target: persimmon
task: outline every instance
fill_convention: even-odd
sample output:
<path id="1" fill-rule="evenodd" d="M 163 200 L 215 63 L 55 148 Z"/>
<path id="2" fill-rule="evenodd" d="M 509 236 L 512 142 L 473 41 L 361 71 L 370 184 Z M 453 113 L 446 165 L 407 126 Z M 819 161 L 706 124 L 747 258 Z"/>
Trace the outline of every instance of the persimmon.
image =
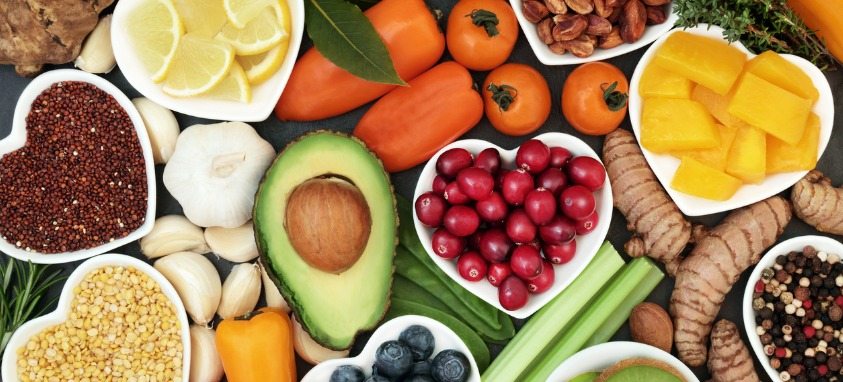
<path id="1" fill-rule="evenodd" d="M 551 94 L 547 83 L 543 76 L 535 69 L 527 65 L 514 63 L 507 63 L 490 72 L 483 84 L 482 89 L 486 116 L 494 127 L 501 132 L 508 135 L 519 136 L 528 134 L 536 130 L 544 124 L 548 117 L 551 109 Z"/>
<path id="2" fill-rule="evenodd" d="M 579 66 L 568 76 L 563 87 L 561 103 L 563 115 L 572 127 L 583 134 L 592 135 L 604 135 L 616 129 L 626 116 L 629 86 L 626 76 L 616 66 L 603 62 L 591 62 Z"/>
<path id="3" fill-rule="evenodd" d="M 454 5 L 449 16 L 446 33 L 447 47 L 454 60 L 471 70 L 484 71 L 490 70 L 499 66 L 507 60 L 512 51 L 518 36 L 518 23 L 514 12 L 510 5 L 504 0 L 460 0 Z"/>

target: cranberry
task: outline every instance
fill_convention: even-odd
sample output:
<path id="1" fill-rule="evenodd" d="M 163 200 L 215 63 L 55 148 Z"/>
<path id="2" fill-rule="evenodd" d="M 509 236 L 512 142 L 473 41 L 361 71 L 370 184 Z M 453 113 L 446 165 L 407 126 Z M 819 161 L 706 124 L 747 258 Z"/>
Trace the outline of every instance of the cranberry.
<path id="1" fill-rule="evenodd" d="M 528 302 L 528 291 L 524 282 L 516 276 L 510 276 L 503 281 L 500 286 L 498 291 L 499 301 L 502 307 L 510 311 L 522 308 Z"/>
<path id="2" fill-rule="evenodd" d="M 543 248 L 544 255 L 552 264 L 564 264 L 569 262 L 574 256 L 576 252 L 576 240 L 573 239 L 566 242 L 558 244 L 545 244 Z"/>
<path id="3" fill-rule="evenodd" d="M 504 262 L 498 263 L 491 263 L 488 268 L 488 272 L 487 279 L 491 285 L 496 287 L 500 286 L 503 281 L 509 277 L 513 273 L 508 263 Z"/>
<path id="4" fill-rule="evenodd" d="M 511 205 L 518 206 L 522 205 L 527 194 L 534 188 L 533 177 L 524 170 L 523 169 L 519 169 L 508 172 L 503 179 L 501 190 L 505 201 Z"/>
<path id="5" fill-rule="evenodd" d="M 461 254 L 465 247 L 465 240 L 452 234 L 443 228 L 440 228 L 435 231 L 432 236 L 432 246 L 434 253 L 443 258 L 447 259 L 451 259 L 455 258 Z"/>
<path id="6" fill-rule="evenodd" d="M 476 203 L 475 208 L 480 218 L 487 222 L 498 222 L 503 220 L 506 216 L 508 211 L 508 207 L 502 196 L 497 192 L 493 192 L 488 198 L 481 200 Z"/>
<path id="7" fill-rule="evenodd" d="M 570 151 L 562 147 L 551 147 L 550 150 L 551 153 L 550 166 L 556 168 L 560 169 L 564 167 L 572 157 L 572 155 Z"/>
<path id="8" fill-rule="evenodd" d="M 480 237 L 478 249 L 483 257 L 490 262 L 501 262 L 505 260 L 511 249 L 513 244 L 504 231 L 499 228 L 492 228 L 484 232 Z"/>
<path id="9" fill-rule="evenodd" d="M 569 184 L 566 175 L 560 169 L 551 167 L 542 172 L 537 179 L 537 186 L 547 189 L 555 196 L 558 196 L 564 188 Z"/>
<path id="10" fill-rule="evenodd" d="M 480 222 L 479 217 L 474 209 L 470 207 L 461 205 L 453 206 L 446 211 L 443 221 L 443 224 L 446 229 L 453 234 L 460 237 L 465 237 L 474 233 L 479 226 Z"/>
<path id="11" fill-rule="evenodd" d="M 542 241 L 547 244 L 558 244 L 569 241 L 574 238 L 576 231 L 576 224 L 573 220 L 561 215 L 557 215 L 547 224 L 539 228 L 539 234 Z"/>
<path id="12" fill-rule="evenodd" d="M 494 188 L 494 179 L 488 171 L 475 167 L 469 167 L 460 171 L 457 176 L 457 182 L 462 192 L 474 200 L 482 200 L 490 196 Z"/>
<path id="13" fill-rule="evenodd" d="M 448 183 L 446 179 L 442 176 L 440 175 L 436 175 L 433 180 L 432 185 L 432 191 L 435 192 L 440 195 L 444 193 L 447 185 Z"/>
<path id="14" fill-rule="evenodd" d="M 465 279 L 473 282 L 478 281 L 486 277 L 487 271 L 487 263 L 477 252 L 469 251 L 462 254 L 457 261 L 457 267 L 460 275 Z"/>
<path id="15" fill-rule="evenodd" d="M 541 273 L 543 265 L 540 251 L 534 247 L 529 245 L 518 245 L 513 251 L 510 260 L 510 265 L 514 274 L 525 280 L 531 280 L 536 277 Z"/>
<path id="16" fill-rule="evenodd" d="M 527 287 L 530 292 L 534 294 L 539 294 L 544 292 L 548 290 L 553 284 L 555 280 L 555 271 L 552 264 L 548 261 L 544 261 L 541 273 L 535 278 L 527 282 Z"/>
<path id="17" fill-rule="evenodd" d="M 516 243 L 527 243 L 535 239 L 537 232 L 537 227 L 531 220 L 525 211 L 521 209 L 516 209 L 510 213 L 506 220 L 506 231 L 509 238 Z"/>
<path id="18" fill-rule="evenodd" d="M 466 242 L 467 248 L 473 249 L 475 250 L 479 250 L 480 237 L 481 237 L 484 232 L 484 231 L 478 229 L 477 231 L 468 237 Z"/>
<path id="19" fill-rule="evenodd" d="M 537 174 L 543 171 L 550 163 L 551 153 L 549 148 L 542 142 L 538 140 L 532 139 L 523 143 L 519 148 L 517 152 L 515 161 L 518 168 L 522 168 L 533 174 Z"/>
<path id="20" fill-rule="evenodd" d="M 590 190 L 595 191 L 601 189 L 604 183 L 606 176 L 605 167 L 597 160 L 587 156 L 579 156 L 570 160 L 566 168 L 569 178 L 572 183 L 584 186 Z"/>
<path id="21" fill-rule="evenodd" d="M 537 225 L 543 225 L 551 221 L 556 214 L 556 199 L 551 191 L 540 187 L 531 191 L 526 195 L 524 203 L 524 210 L 533 222 Z"/>
<path id="22" fill-rule="evenodd" d="M 495 185 L 496 189 L 502 189 L 503 185 L 503 181 L 506 175 L 512 171 L 505 169 L 501 169 L 497 174 L 495 178 Z"/>
<path id="23" fill-rule="evenodd" d="M 461 191 L 457 182 L 458 181 L 451 181 L 445 188 L 443 195 L 445 199 L 449 204 L 454 205 L 458 205 L 467 203 L 471 200 L 466 194 Z"/>
<path id="24" fill-rule="evenodd" d="M 574 185 L 563 190 L 559 199 L 561 210 L 565 215 L 575 220 L 583 219 L 593 213 L 595 210 L 596 203 L 593 195 L 591 191 L 583 186 L 578 185 Z"/>
<path id="25" fill-rule="evenodd" d="M 576 229 L 577 235 L 585 235 L 591 232 L 595 229 L 599 222 L 598 215 L 596 211 L 585 218 L 581 219 L 576 222 Z"/>
<path id="26" fill-rule="evenodd" d="M 416 214 L 420 222 L 427 226 L 435 228 L 441 225 L 447 204 L 444 198 L 438 194 L 432 191 L 423 194 L 416 200 L 415 207 Z"/>
<path id="27" fill-rule="evenodd" d="M 473 162 L 472 154 L 467 150 L 460 148 L 453 148 L 446 151 L 439 156 L 436 163 L 436 167 L 437 173 L 449 179 L 454 178 L 460 170 L 472 166 Z"/>
<path id="28" fill-rule="evenodd" d="M 491 174 L 497 174 L 501 167 L 501 159 L 500 154 L 497 149 L 493 148 L 488 148 L 481 151 L 477 156 L 475 160 L 475 167 L 483 169 L 487 171 Z"/>

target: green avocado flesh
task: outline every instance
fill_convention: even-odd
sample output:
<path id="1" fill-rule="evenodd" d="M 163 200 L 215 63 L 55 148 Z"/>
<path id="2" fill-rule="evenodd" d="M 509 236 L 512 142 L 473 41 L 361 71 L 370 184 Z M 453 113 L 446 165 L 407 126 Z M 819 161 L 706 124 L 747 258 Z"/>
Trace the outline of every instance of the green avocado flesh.
<path id="1" fill-rule="evenodd" d="M 656 367 L 640 365 L 628 367 L 614 374 L 605 380 L 607 382 L 682 382 L 678 377 L 666 371 Z"/>
<path id="2" fill-rule="evenodd" d="M 342 134 L 330 132 L 316 132 L 304 136 L 286 148 L 267 171 L 255 197 L 254 218 L 255 234 L 262 261 L 305 330 L 321 345 L 334 350 L 342 350 L 351 347 L 358 332 L 373 329 L 384 316 L 389 304 L 397 230 L 397 222 L 394 198 L 389 178 L 378 158 L 359 141 Z M 285 224 L 287 201 L 296 186 L 310 179 L 323 176 L 335 176 L 346 179 L 359 188 L 368 205 L 372 220 L 371 232 L 362 255 L 350 268 L 339 274 L 328 273 L 310 266 L 295 251 L 287 235 Z"/>
<path id="3" fill-rule="evenodd" d="M 581 374 L 575 377 L 568 382 L 593 382 L 599 375 L 599 373 L 595 372 L 586 372 L 588 373 Z"/>

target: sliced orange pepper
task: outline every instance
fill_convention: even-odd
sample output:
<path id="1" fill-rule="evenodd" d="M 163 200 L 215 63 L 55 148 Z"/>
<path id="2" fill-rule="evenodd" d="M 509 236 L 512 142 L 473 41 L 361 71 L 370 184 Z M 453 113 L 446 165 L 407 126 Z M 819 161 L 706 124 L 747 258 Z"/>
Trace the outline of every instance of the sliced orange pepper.
<path id="1" fill-rule="evenodd" d="M 264 308 L 241 317 L 223 320 L 218 326 L 216 333 L 216 344 L 227 380 L 231 382 L 255 382 L 259 381 L 292 382 L 297 380 L 294 349 L 292 339 L 292 326 L 290 318 L 280 309 Z"/>

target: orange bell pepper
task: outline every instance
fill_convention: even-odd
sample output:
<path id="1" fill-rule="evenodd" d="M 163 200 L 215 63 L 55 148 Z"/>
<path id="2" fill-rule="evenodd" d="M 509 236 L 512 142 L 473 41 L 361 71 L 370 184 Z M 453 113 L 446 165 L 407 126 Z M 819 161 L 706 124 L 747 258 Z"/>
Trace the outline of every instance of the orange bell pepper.
<path id="1" fill-rule="evenodd" d="M 308 121 L 324 119 L 342 114 L 372 101 L 392 90 L 397 86 L 363 80 L 335 65 L 312 47 L 297 62 L 275 110 L 276 116 L 282 120 Z M 383 40 L 397 72 L 402 79 L 409 81 L 437 63 L 445 50 L 445 38 L 432 14 L 423 0 L 383 0 L 364 13 Z"/>
<path id="2" fill-rule="evenodd" d="M 843 62 L 843 0 L 788 0 L 787 4 L 804 22 L 807 26 L 815 31 L 817 35 L 823 39 L 827 48 L 838 61 Z"/>
<path id="3" fill-rule="evenodd" d="M 465 133 L 479 122 L 483 114 L 483 102 L 479 93 L 474 90 L 472 77 L 466 68 L 455 62 L 444 62 L 425 72 L 409 82 L 409 86 L 396 88 L 376 102 L 363 116 L 355 128 L 354 135 L 364 141 L 370 149 L 378 155 L 389 172 L 406 170 L 429 159 L 440 149 Z"/>
<path id="4" fill-rule="evenodd" d="M 231 382 L 261 382 L 265 381 L 282 382 L 293 382 L 297 380 L 291 320 L 281 309 L 263 308 L 241 317 L 223 320 L 217 327 L 216 336 L 216 344 L 227 380 Z"/>

